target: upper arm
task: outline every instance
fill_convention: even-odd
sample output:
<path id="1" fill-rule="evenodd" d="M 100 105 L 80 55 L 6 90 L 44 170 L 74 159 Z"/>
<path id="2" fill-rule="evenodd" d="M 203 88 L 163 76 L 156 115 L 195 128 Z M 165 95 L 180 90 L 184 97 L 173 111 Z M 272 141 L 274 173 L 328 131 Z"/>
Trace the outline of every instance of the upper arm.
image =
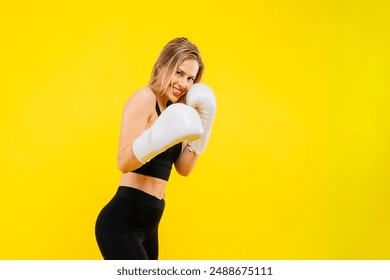
<path id="1" fill-rule="evenodd" d="M 118 153 L 118 165 L 121 167 L 125 163 L 126 166 L 131 165 L 134 158 L 134 155 L 132 151 L 132 145 L 134 141 L 148 126 L 155 111 L 154 109 L 156 100 L 155 96 L 151 90 L 144 88 L 134 93 L 127 101 L 124 107 L 122 115 Z"/>

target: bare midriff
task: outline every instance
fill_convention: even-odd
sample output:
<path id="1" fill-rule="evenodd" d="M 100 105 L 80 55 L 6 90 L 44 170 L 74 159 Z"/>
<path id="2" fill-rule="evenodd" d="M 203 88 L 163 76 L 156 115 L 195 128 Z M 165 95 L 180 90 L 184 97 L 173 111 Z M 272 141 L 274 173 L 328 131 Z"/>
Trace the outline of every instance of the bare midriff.
<path id="1" fill-rule="evenodd" d="M 144 175 L 131 172 L 127 172 L 129 173 L 122 174 L 120 180 L 120 186 L 131 187 L 137 189 L 154 196 L 159 199 L 163 199 L 165 196 L 165 190 L 167 183 L 167 181 L 157 178 Z"/>

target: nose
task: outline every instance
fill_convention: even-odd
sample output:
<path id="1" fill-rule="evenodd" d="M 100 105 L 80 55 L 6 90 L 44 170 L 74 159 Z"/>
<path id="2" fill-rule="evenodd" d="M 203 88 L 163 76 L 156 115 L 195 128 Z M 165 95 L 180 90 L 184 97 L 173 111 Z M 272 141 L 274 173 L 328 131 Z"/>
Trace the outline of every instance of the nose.
<path id="1" fill-rule="evenodd" d="M 183 76 L 183 77 L 180 78 L 178 82 L 179 86 L 184 89 L 185 87 L 186 89 L 188 85 L 188 81 L 187 78 Z"/>

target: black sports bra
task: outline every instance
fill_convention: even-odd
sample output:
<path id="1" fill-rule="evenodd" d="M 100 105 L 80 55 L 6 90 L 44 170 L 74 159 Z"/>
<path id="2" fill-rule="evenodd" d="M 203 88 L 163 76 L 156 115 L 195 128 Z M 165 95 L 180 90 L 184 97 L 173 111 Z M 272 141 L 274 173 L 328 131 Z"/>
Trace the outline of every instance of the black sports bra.
<path id="1" fill-rule="evenodd" d="M 181 153 L 182 145 L 180 142 L 165 151 L 159 154 L 152 159 L 148 162 L 137 169 L 132 171 L 133 172 L 139 174 L 145 175 L 162 179 L 168 181 L 171 171 L 173 163 L 175 162 Z M 161 112 L 156 100 L 156 109 L 158 116 L 162 113 Z"/>

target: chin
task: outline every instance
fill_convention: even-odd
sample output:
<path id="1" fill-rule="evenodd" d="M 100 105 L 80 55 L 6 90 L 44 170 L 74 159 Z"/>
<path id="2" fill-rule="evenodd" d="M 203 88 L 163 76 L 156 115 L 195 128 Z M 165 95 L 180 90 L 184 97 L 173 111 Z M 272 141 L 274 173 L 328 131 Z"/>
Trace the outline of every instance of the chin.
<path id="1" fill-rule="evenodd" d="M 168 99 L 173 103 L 176 103 L 181 97 L 182 96 L 176 97 L 178 96 L 172 96 Z"/>

